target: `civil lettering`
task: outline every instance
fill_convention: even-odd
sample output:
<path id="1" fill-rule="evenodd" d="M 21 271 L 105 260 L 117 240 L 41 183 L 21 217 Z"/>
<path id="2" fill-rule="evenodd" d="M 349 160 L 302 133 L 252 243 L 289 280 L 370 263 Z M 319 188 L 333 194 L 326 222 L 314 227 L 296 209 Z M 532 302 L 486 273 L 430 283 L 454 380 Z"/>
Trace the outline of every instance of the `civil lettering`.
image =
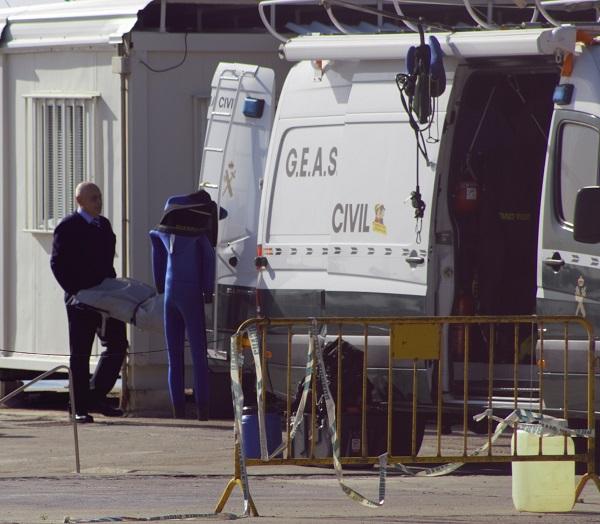
<path id="1" fill-rule="evenodd" d="M 332 229 L 334 233 L 367 233 L 371 230 L 368 224 L 369 216 L 369 206 L 365 203 L 338 203 L 333 207 L 332 218 Z"/>
<path id="2" fill-rule="evenodd" d="M 347 232 L 347 222 L 349 211 L 349 204 L 345 204 L 344 209 L 344 220 L 343 231 L 346 232 Z"/>
<path id="3" fill-rule="evenodd" d="M 358 220 L 360 210 L 361 212 L 362 204 L 360 204 L 353 209 L 355 210 L 352 210 L 352 206 L 350 204 L 350 229 L 352 232 L 356 231 L 356 226 L 361 223 Z"/>
<path id="4" fill-rule="evenodd" d="M 336 223 L 336 214 L 339 213 L 343 213 L 344 208 L 343 208 L 342 204 L 339 203 L 335 205 L 332 216 L 332 228 L 335 233 L 339 233 L 342 228 L 342 222 Z"/>
<path id="5" fill-rule="evenodd" d="M 226 108 L 224 109 L 229 109 L 233 107 L 234 99 L 232 98 L 224 97 L 220 97 L 218 101 L 218 105 L 220 109 Z"/>

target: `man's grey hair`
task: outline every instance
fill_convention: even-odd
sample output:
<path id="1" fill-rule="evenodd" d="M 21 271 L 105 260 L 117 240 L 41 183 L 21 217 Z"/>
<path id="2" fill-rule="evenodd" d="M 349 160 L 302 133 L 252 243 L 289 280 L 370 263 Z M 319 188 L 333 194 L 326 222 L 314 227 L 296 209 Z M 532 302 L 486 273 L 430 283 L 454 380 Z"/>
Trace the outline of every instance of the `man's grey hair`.
<path id="1" fill-rule="evenodd" d="M 90 190 L 91 189 L 96 189 L 100 192 L 100 188 L 94 183 L 89 181 L 85 181 L 80 183 L 76 186 L 75 193 L 75 197 L 77 198 L 83 193 Z"/>

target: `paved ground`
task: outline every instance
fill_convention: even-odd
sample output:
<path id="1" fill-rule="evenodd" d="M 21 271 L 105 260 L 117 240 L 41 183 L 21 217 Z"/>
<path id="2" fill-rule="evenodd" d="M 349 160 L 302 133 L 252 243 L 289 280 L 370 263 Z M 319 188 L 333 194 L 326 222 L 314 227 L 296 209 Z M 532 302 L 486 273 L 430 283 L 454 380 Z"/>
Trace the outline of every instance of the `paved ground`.
<path id="1" fill-rule="evenodd" d="M 188 514 L 207 514 L 188 522 L 232 519 L 241 513 L 242 501 L 237 487 L 221 517 L 210 516 L 233 470 L 231 421 L 204 422 L 141 418 L 109 419 L 98 415 L 95 424 L 79 426 L 81 475 L 75 473 L 73 433 L 64 410 L 0 409 L 0 523 L 61 523 L 66 515 L 75 521 L 110 516 L 148 517 Z M 507 522 L 580 523 L 600 522 L 600 495 L 591 484 L 584 490 L 583 499 L 570 514 L 519 514 L 512 505 L 510 467 L 466 467 L 452 475 L 438 478 L 392 476 L 388 480 L 386 504 L 378 509 L 364 508 L 349 500 L 341 491 L 330 469 L 268 466 L 251 469 L 250 487 L 263 522 L 305 522 L 316 519 L 330 522 L 477 523 Z M 377 484 L 375 473 L 353 471 L 347 474 L 349 484 L 370 496 L 376 496 Z M 448 441 L 451 449 L 461 449 L 462 437 L 457 435 Z"/>

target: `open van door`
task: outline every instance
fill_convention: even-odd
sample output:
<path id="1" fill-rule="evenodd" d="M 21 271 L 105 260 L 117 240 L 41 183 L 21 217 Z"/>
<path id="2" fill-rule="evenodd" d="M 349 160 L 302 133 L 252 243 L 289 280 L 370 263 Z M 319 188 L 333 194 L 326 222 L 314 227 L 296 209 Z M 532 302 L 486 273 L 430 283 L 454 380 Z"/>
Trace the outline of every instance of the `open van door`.
<path id="1" fill-rule="evenodd" d="M 226 359 L 228 337 L 218 333 L 231 332 L 243 319 L 254 315 L 256 274 L 254 259 L 256 255 L 256 237 L 262 178 L 273 118 L 274 71 L 260 66 L 220 62 L 213 76 L 199 184 L 228 215 L 219 222 L 218 239 L 216 249 L 216 277 L 215 294 L 209 316 L 208 351 L 211 358 Z"/>
<path id="2" fill-rule="evenodd" d="M 576 230 L 586 225 L 596 225 L 600 223 L 600 208 L 588 208 L 581 216 L 576 211 L 576 203 L 582 187 L 599 185 L 600 124 L 596 116 L 577 111 L 560 109 L 555 111 L 543 193 L 538 260 L 538 276 L 537 311 L 543 315 L 576 315 L 584 317 L 595 326 L 599 325 L 600 315 L 600 239 L 587 238 Z M 556 332 L 544 330 L 544 401 L 548 409 L 561 409 L 563 404 L 564 331 L 557 326 Z M 572 415 L 585 413 L 587 408 L 587 337 L 583 330 L 578 332 L 571 328 L 568 333 L 569 347 L 569 410 Z"/>

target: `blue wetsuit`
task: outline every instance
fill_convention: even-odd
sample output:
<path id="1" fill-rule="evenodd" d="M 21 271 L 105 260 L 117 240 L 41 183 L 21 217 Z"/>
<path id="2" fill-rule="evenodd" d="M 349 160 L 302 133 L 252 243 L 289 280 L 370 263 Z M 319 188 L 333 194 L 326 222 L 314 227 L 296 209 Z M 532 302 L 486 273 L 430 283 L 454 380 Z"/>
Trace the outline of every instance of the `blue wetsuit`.
<path id="1" fill-rule="evenodd" d="M 191 236 L 152 230 L 150 234 L 153 250 L 153 267 L 155 282 L 158 292 L 165 292 L 165 304 L 164 321 L 169 363 L 168 381 L 174 416 L 180 418 L 184 416 L 185 410 L 184 377 L 184 343 L 186 330 L 190 345 L 194 372 L 194 393 L 199 416 L 208 414 L 209 394 L 209 374 L 206 351 L 207 347 L 204 314 L 204 302 L 213 296 L 215 272 L 215 252 L 205 233 Z"/>

